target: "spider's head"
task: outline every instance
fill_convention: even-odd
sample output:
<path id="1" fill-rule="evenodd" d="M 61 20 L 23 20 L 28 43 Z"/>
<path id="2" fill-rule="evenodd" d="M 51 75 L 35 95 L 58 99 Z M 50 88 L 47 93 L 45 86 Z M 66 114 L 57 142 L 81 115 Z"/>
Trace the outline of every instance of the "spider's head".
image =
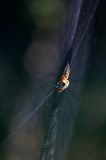
<path id="1" fill-rule="evenodd" d="M 57 83 L 57 88 L 59 93 L 62 92 L 63 92 L 63 91 L 66 87 L 66 83 L 63 81 Z"/>

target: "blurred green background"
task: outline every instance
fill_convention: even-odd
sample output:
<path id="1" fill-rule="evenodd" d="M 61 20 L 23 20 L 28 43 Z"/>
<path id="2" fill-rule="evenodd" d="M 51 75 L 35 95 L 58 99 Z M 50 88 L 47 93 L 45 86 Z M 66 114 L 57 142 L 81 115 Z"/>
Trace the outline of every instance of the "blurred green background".
<path id="1" fill-rule="evenodd" d="M 71 146 L 69 150 L 68 159 L 71 160 L 106 160 L 106 17 L 106 0 L 101 0 L 97 10 L 95 18 L 94 29 L 91 46 L 90 53 L 87 63 L 86 78 L 81 98 L 78 117 L 77 118 L 73 138 L 72 136 Z M 25 75 L 23 76 L 24 70 L 22 65 L 23 57 L 24 57 L 23 53 L 27 47 L 30 41 L 32 32 L 35 26 L 39 32 L 44 31 L 54 30 L 58 25 L 58 20 L 63 18 L 64 5 L 61 0 L 57 1 L 55 0 L 55 7 L 53 1 L 43 0 L 41 2 L 42 11 L 42 15 L 39 11 L 39 0 L 33 4 L 33 1 L 25 3 L 27 1 L 15 1 L 11 0 L 6 2 L 2 2 L 2 5 L 0 7 L 1 22 L 0 29 L 0 46 L 1 50 L 0 57 L 3 53 L 3 55 L 10 63 L 16 74 L 17 75 L 21 74 L 20 78 L 17 81 L 17 76 L 13 77 L 13 81 L 15 85 L 13 90 L 10 95 L 9 91 L 3 95 L 3 91 L 1 94 L 1 98 L 3 102 L 5 101 L 2 96 L 10 98 L 15 91 L 18 92 L 17 86 L 20 86 L 20 88 L 24 85 Z M 48 5 L 47 10 L 43 7 L 44 2 Z M 12 71 L 8 75 L 12 77 Z M 33 7 L 36 8 L 36 13 Z M 12 80 L 11 83 L 10 89 L 12 85 Z M 3 88 L 5 92 L 6 89 Z M 36 16 L 36 19 L 33 18 Z M 8 68 L 8 66 L 5 67 Z"/>

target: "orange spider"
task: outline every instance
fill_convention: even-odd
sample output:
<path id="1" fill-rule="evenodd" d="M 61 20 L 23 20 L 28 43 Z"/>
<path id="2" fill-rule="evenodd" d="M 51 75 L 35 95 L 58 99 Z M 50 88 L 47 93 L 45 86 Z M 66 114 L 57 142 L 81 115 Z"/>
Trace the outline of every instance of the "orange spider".
<path id="1" fill-rule="evenodd" d="M 71 65 L 67 64 L 64 71 L 62 77 L 61 75 L 59 82 L 58 80 L 56 88 L 58 88 L 58 93 L 59 93 L 63 92 L 67 87 L 68 89 L 69 84 L 69 80 L 67 79 L 69 79 L 70 71 L 70 66 Z"/>

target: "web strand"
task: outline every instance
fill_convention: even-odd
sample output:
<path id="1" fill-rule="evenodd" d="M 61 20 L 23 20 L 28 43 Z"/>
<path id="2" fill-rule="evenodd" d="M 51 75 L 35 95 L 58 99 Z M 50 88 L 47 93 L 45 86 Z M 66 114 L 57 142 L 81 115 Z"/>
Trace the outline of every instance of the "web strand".
<path id="1" fill-rule="evenodd" d="M 70 62 L 70 65 L 72 65 L 77 54 L 83 40 L 87 31 L 92 20 L 97 7 L 99 3 L 99 0 L 97 0 L 97 1 L 94 8 L 93 9 L 91 14 L 90 12 L 90 17 L 89 18 L 86 26 L 81 38 L 76 48 L 73 52 L 73 55 Z M 69 62 L 68 61 L 68 63 L 69 63 Z"/>
<path id="2" fill-rule="evenodd" d="M 22 128 L 31 118 L 31 117 L 35 116 L 33 115 L 37 113 L 37 112 L 42 106 L 45 102 L 46 101 L 47 101 L 50 96 L 54 93 L 55 89 L 55 87 L 42 101 L 33 111 L 29 114 L 17 128 L 6 138 L 0 146 L 2 147 L 10 140 L 18 133 L 18 130 L 19 132 Z"/>

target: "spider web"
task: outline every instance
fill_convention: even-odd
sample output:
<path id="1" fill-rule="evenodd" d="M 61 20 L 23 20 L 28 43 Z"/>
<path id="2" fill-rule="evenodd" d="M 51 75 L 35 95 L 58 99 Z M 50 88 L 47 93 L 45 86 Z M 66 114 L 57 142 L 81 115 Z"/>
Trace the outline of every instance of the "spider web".
<path id="1" fill-rule="evenodd" d="M 63 35 L 63 39 L 61 39 L 63 46 L 61 46 L 64 54 L 62 55 L 63 59 L 67 56 L 67 52 L 71 47 L 72 49 L 69 55 L 69 62 L 71 59 L 71 67 L 72 73 L 70 79 L 70 85 L 68 89 L 62 94 L 58 95 L 57 93 L 51 94 L 54 90 L 48 95 L 49 89 L 53 87 L 54 83 L 52 83 L 48 90 L 47 85 L 51 82 L 45 78 L 41 78 L 36 81 L 37 85 L 33 89 L 33 98 L 30 98 L 28 94 L 27 96 L 30 100 L 30 102 L 26 104 L 22 112 L 16 115 L 11 122 L 10 136 L 4 141 L 3 152 L 6 156 L 6 160 L 18 159 L 19 160 L 30 160 L 34 159 L 39 160 L 64 160 L 69 146 L 70 145 L 69 141 L 71 137 L 73 130 L 74 121 L 78 111 L 78 101 L 85 71 L 86 62 L 88 50 L 89 50 L 91 34 L 92 29 L 90 27 L 91 21 L 94 15 L 98 2 L 97 0 L 88 1 L 88 0 L 80 0 L 75 1 L 73 0 L 67 2 L 68 6 L 67 11 L 68 18 L 64 24 L 64 32 L 60 33 Z M 30 103 L 34 104 L 35 99 L 36 101 L 36 106 L 40 107 L 36 114 L 34 114 L 37 109 L 35 105 L 31 105 Z M 46 81 L 47 81 L 43 90 L 39 87 Z M 73 81 L 79 76 L 79 81 L 77 82 Z M 38 99 L 38 95 L 42 90 L 42 94 L 41 94 Z M 44 99 L 42 103 L 42 96 Z M 36 90 L 37 94 L 34 94 Z"/>

